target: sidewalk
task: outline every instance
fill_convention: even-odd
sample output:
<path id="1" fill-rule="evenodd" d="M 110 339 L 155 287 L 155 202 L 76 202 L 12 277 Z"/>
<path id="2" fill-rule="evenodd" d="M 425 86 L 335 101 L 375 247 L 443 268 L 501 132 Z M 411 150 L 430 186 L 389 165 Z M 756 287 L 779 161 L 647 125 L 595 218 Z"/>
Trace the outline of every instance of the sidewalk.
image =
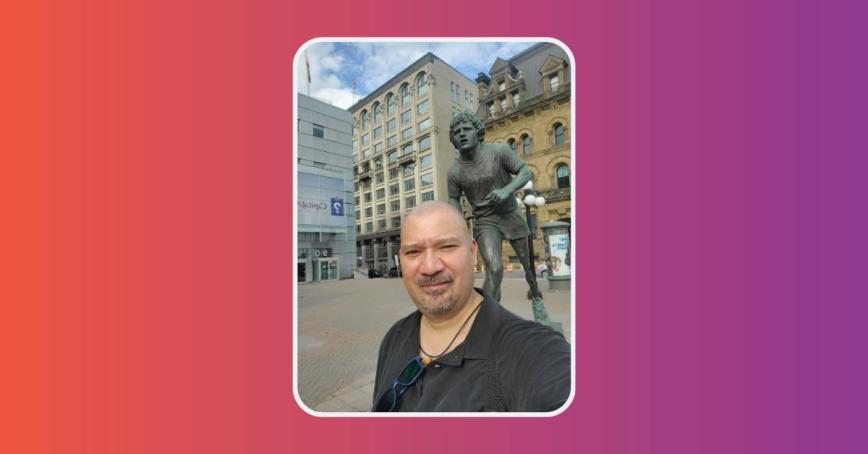
<path id="1" fill-rule="evenodd" d="M 298 389 L 301 399 L 313 410 L 328 412 L 344 411 L 349 412 L 368 411 L 372 405 L 374 380 L 379 344 L 384 334 L 396 321 L 416 309 L 407 296 L 401 279 L 378 278 L 369 280 L 350 280 L 298 284 Z M 506 274 L 502 287 L 502 304 L 521 317 L 532 319 L 531 303 L 526 299 L 527 286 L 519 272 Z M 547 309 L 552 320 L 562 323 L 565 337 L 570 340 L 571 335 L 570 312 L 570 295 L 566 292 L 548 292 L 548 281 L 541 279 L 540 286 L 543 291 Z M 477 274 L 476 287 L 482 287 L 482 274 Z"/>

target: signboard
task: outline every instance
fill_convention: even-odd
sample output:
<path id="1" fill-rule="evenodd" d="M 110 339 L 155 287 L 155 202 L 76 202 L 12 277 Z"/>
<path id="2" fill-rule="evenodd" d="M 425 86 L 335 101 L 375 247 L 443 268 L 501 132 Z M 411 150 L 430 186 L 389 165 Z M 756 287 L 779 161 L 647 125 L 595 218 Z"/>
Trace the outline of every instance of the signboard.
<path id="1" fill-rule="evenodd" d="M 568 234 L 553 234 L 548 237 L 549 244 L 551 276 L 570 276 L 570 247 Z"/>
<path id="2" fill-rule="evenodd" d="M 311 174 L 299 171 L 298 194 L 296 206 L 299 227 L 309 226 L 347 227 L 348 219 L 345 215 L 345 205 L 344 198 L 347 193 L 344 180 L 328 176 Z"/>
<path id="3" fill-rule="evenodd" d="M 331 197 L 331 216 L 344 216 L 344 206 L 343 199 L 339 197 Z"/>

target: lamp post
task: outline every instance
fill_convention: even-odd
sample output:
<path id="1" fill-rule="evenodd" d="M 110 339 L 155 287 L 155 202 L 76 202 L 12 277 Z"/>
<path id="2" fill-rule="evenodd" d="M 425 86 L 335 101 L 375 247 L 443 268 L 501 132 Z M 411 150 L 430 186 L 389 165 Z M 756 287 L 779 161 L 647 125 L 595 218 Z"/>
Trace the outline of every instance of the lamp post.
<path id="1" fill-rule="evenodd" d="M 535 230 L 535 223 L 530 222 L 532 218 L 531 211 L 531 207 L 541 208 L 546 202 L 544 197 L 538 195 L 533 188 L 533 182 L 529 181 L 523 188 L 524 198 L 518 201 L 525 206 L 526 214 L 526 221 L 531 230 L 531 232 L 527 239 L 528 243 L 528 250 L 530 269 L 529 279 L 536 283 L 536 271 L 535 256 L 533 244 L 533 238 Z M 533 290 L 534 286 L 539 293 L 539 286 L 534 284 L 528 292 L 529 297 L 532 301 L 532 306 L 535 320 L 540 323 L 548 325 L 557 331 L 562 332 L 562 328 L 560 323 L 551 321 L 546 311 L 541 293 L 534 295 Z"/>

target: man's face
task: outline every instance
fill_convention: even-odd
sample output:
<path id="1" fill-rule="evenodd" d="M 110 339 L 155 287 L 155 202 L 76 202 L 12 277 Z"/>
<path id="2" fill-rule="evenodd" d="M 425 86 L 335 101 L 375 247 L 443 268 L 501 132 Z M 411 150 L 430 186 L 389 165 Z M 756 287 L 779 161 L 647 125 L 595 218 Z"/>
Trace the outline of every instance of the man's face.
<path id="1" fill-rule="evenodd" d="M 454 145 L 459 151 L 463 151 L 473 149 L 480 143 L 477 134 L 477 130 L 471 122 L 465 121 L 457 124 L 454 127 L 451 131 L 451 138 Z"/>
<path id="2" fill-rule="evenodd" d="M 404 284 L 411 298 L 419 310 L 425 315 L 431 317 L 447 316 L 461 309 L 469 300 L 472 294 L 474 281 L 473 268 L 476 264 L 477 247 L 475 241 L 469 238 L 460 216 L 445 209 L 441 209 L 428 213 L 409 216 L 406 220 L 402 234 L 400 253 Z"/>

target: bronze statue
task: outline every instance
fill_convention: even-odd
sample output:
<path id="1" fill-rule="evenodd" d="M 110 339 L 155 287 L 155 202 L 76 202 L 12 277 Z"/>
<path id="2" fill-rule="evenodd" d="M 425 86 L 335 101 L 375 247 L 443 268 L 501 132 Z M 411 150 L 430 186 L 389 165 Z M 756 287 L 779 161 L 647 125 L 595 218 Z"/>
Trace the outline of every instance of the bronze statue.
<path id="1" fill-rule="evenodd" d="M 535 271 L 531 265 L 528 249 L 530 230 L 514 193 L 534 177 L 525 164 L 510 147 L 504 144 L 483 144 L 485 127 L 480 119 L 470 112 L 463 112 L 453 118 L 450 124 L 450 140 L 459 152 L 459 156 L 452 164 L 447 175 L 449 203 L 462 212 L 460 197 L 463 193 L 473 210 L 473 234 L 483 258 L 486 276 L 483 289 L 499 302 L 501 298 L 500 286 L 503 278 L 502 245 L 504 240 L 509 241 L 516 253 L 525 272 L 525 278 L 529 286 L 535 320 L 544 324 L 550 324 L 536 279 Z"/>

